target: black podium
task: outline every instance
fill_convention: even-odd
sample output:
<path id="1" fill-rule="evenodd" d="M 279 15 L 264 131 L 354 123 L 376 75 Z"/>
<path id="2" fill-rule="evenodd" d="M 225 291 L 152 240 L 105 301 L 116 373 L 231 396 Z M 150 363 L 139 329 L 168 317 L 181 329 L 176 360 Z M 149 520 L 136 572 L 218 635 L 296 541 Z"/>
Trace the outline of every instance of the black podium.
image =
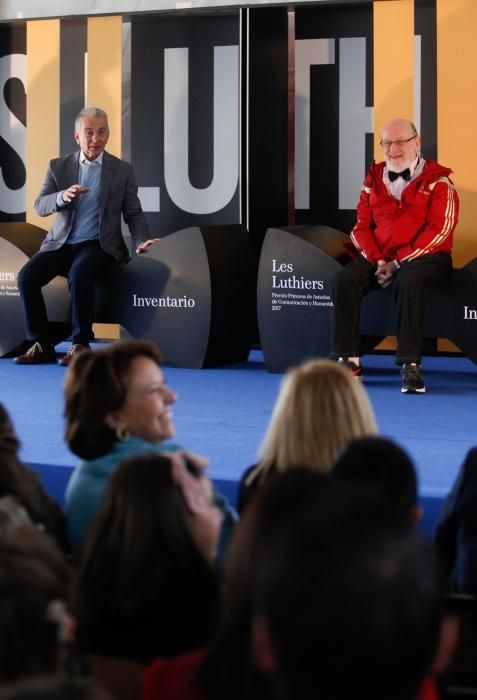
<path id="1" fill-rule="evenodd" d="M 477 257 L 460 269 L 454 268 L 437 287 L 427 294 L 424 329 L 424 339 L 446 338 L 451 341 L 470 359 L 477 364 Z M 373 348 L 383 337 L 396 334 L 396 318 L 391 286 L 383 290 L 373 290 L 363 300 L 361 313 L 362 353 Z"/>
<path id="2" fill-rule="evenodd" d="M 252 323 L 254 308 L 254 283 L 252 255 L 248 232 L 242 225 L 194 227 L 173 233 L 150 246 L 145 254 L 134 257 L 128 265 L 112 269 L 96 290 L 95 322 L 121 325 L 121 337 L 152 339 L 160 347 L 165 363 L 179 367 L 198 368 L 216 366 L 243 361 L 248 357 L 252 340 Z M 25 339 L 16 276 L 21 267 L 38 248 L 46 232 L 27 224 L 4 224 L 0 230 L 0 252 L 3 269 L 11 275 L 9 294 L 0 298 L 0 355 L 7 354 Z M 59 278 L 53 282 L 51 291 L 45 287 L 49 317 L 55 321 L 67 322 L 69 300 L 65 280 Z"/>
<path id="3" fill-rule="evenodd" d="M 244 361 L 250 352 L 252 337 L 251 322 L 253 317 L 254 289 L 252 255 L 247 229 L 239 225 L 194 227 L 175 232 L 149 247 L 144 255 L 137 256 L 125 267 L 114 269 L 97 291 L 96 322 L 120 323 L 123 337 L 146 338 L 155 341 L 160 347 L 165 363 L 179 367 L 202 368 Z"/>
<path id="4" fill-rule="evenodd" d="M 34 225 L 20 222 L 0 223 L 0 357 L 11 352 L 25 340 L 25 332 L 17 282 L 17 275 L 21 268 L 38 249 L 46 234 L 45 230 Z M 69 325 L 67 321 L 69 305 L 69 297 L 65 278 L 56 278 L 44 288 L 44 297 L 52 329 L 52 338 L 56 343 L 69 335 Z"/>
<path id="5" fill-rule="evenodd" d="M 330 349 L 331 295 L 331 282 L 336 272 L 352 258 L 353 248 L 347 235 L 335 229 L 325 226 L 298 226 L 286 228 L 272 228 L 268 229 L 262 248 L 259 266 L 257 296 L 259 333 L 267 370 L 271 372 L 282 372 L 291 366 L 313 357 L 327 357 Z"/>
<path id="6" fill-rule="evenodd" d="M 330 353 L 332 299 L 331 285 L 335 273 L 357 255 L 347 235 L 335 229 L 323 226 L 298 226 L 287 228 L 268 228 L 261 254 L 258 279 L 258 316 L 260 337 L 267 369 L 272 372 L 281 372 L 311 357 L 328 357 Z M 426 304 L 424 338 L 429 339 L 448 338 L 473 362 L 477 363 L 477 258 L 460 269 L 453 269 L 438 287 L 429 292 Z M 396 321 L 391 287 L 383 290 L 372 291 L 363 300 L 361 310 L 361 353 L 369 352 L 386 336 L 396 334 Z"/>

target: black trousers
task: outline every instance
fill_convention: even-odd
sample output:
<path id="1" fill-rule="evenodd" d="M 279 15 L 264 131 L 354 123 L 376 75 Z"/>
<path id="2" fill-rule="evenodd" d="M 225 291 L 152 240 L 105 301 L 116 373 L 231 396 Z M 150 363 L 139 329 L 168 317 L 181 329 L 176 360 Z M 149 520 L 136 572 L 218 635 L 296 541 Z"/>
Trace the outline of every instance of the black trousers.
<path id="1" fill-rule="evenodd" d="M 93 337 L 92 327 L 94 319 L 94 283 L 100 279 L 106 270 L 115 264 L 114 258 L 102 250 L 99 241 L 95 240 L 72 245 L 65 244 L 57 250 L 36 253 L 19 272 L 18 281 L 28 339 L 34 342 L 50 343 L 49 325 L 45 303 L 41 289 L 56 276 L 67 277 L 71 301 L 72 343 L 87 344 Z"/>
<path id="2" fill-rule="evenodd" d="M 426 292 L 438 284 L 448 273 L 452 266 L 451 256 L 445 252 L 422 256 L 403 264 L 396 273 L 392 283 L 392 290 L 396 306 L 397 328 L 397 342 L 396 363 L 421 362 Z M 333 302 L 334 306 L 332 332 L 332 358 L 359 356 L 360 324 L 360 310 L 362 298 L 372 289 L 381 289 L 374 275 L 377 269 L 361 256 L 338 272 L 333 281 Z"/>

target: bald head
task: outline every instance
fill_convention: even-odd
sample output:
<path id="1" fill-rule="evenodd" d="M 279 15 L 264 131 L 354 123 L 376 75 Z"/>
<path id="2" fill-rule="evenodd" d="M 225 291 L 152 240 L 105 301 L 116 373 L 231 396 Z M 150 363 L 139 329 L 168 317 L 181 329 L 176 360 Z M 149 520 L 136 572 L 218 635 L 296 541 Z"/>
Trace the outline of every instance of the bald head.
<path id="1" fill-rule="evenodd" d="M 381 144 L 383 148 L 385 160 L 388 168 L 396 172 L 401 172 L 410 166 L 416 159 L 420 151 L 420 139 L 415 126 L 411 121 L 401 118 L 395 118 L 386 125 L 382 132 Z"/>

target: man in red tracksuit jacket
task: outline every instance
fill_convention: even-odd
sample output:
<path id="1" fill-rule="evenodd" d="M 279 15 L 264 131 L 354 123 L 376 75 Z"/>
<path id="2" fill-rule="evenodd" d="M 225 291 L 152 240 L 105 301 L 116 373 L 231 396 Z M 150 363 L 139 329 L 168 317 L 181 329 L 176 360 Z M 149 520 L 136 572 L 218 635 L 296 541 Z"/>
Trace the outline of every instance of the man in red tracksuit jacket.
<path id="1" fill-rule="evenodd" d="M 337 274 L 334 280 L 334 299 L 332 357 L 345 364 L 355 376 L 361 376 L 362 370 L 359 359 L 360 307 L 363 296 L 373 289 L 386 287 L 392 284 L 397 314 L 397 341 L 396 364 L 402 365 L 402 393 L 425 393 L 425 388 L 421 366 L 425 301 L 426 291 L 439 283 L 453 266 L 451 257 L 453 233 L 457 224 L 459 204 L 458 195 L 449 177 L 451 170 L 431 160 L 425 160 L 420 153 L 420 138 L 412 122 L 400 118 L 393 120 L 383 129 L 381 143 L 384 153 L 385 162 L 373 163 L 362 187 L 357 210 L 357 222 L 351 234 L 351 240 L 359 252 L 358 256 Z"/>

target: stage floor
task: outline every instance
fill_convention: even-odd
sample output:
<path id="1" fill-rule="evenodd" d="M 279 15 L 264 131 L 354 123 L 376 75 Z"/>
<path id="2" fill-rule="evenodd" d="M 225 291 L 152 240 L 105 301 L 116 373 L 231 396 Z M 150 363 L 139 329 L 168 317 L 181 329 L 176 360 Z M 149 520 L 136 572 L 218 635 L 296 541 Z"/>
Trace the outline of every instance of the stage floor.
<path id="1" fill-rule="evenodd" d="M 468 450 L 477 444 L 477 366 L 462 357 L 425 358 L 424 367 L 427 391 L 425 395 L 404 395 L 400 393 L 400 375 L 390 355 L 368 355 L 363 358 L 365 382 L 382 434 L 396 439 L 413 457 L 418 473 L 420 494 L 435 510 L 450 488 L 456 473 Z M 277 394 L 282 376 L 266 372 L 261 351 L 252 351 L 247 362 L 232 367 L 203 370 L 164 368 L 166 379 L 179 396 L 173 410 L 178 443 L 210 458 L 210 473 L 233 500 L 236 483 L 244 469 L 254 461 Z M 28 367 L 15 365 L 10 359 L 0 359 L 0 398 L 10 413 L 22 443 L 21 458 L 32 465 L 42 474 L 47 488 L 61 501 L 69 475 L 77 460 L 69 451 L 63 441 L 62 386 L 65 370 L 59 366 L 49 365 Z"/>

